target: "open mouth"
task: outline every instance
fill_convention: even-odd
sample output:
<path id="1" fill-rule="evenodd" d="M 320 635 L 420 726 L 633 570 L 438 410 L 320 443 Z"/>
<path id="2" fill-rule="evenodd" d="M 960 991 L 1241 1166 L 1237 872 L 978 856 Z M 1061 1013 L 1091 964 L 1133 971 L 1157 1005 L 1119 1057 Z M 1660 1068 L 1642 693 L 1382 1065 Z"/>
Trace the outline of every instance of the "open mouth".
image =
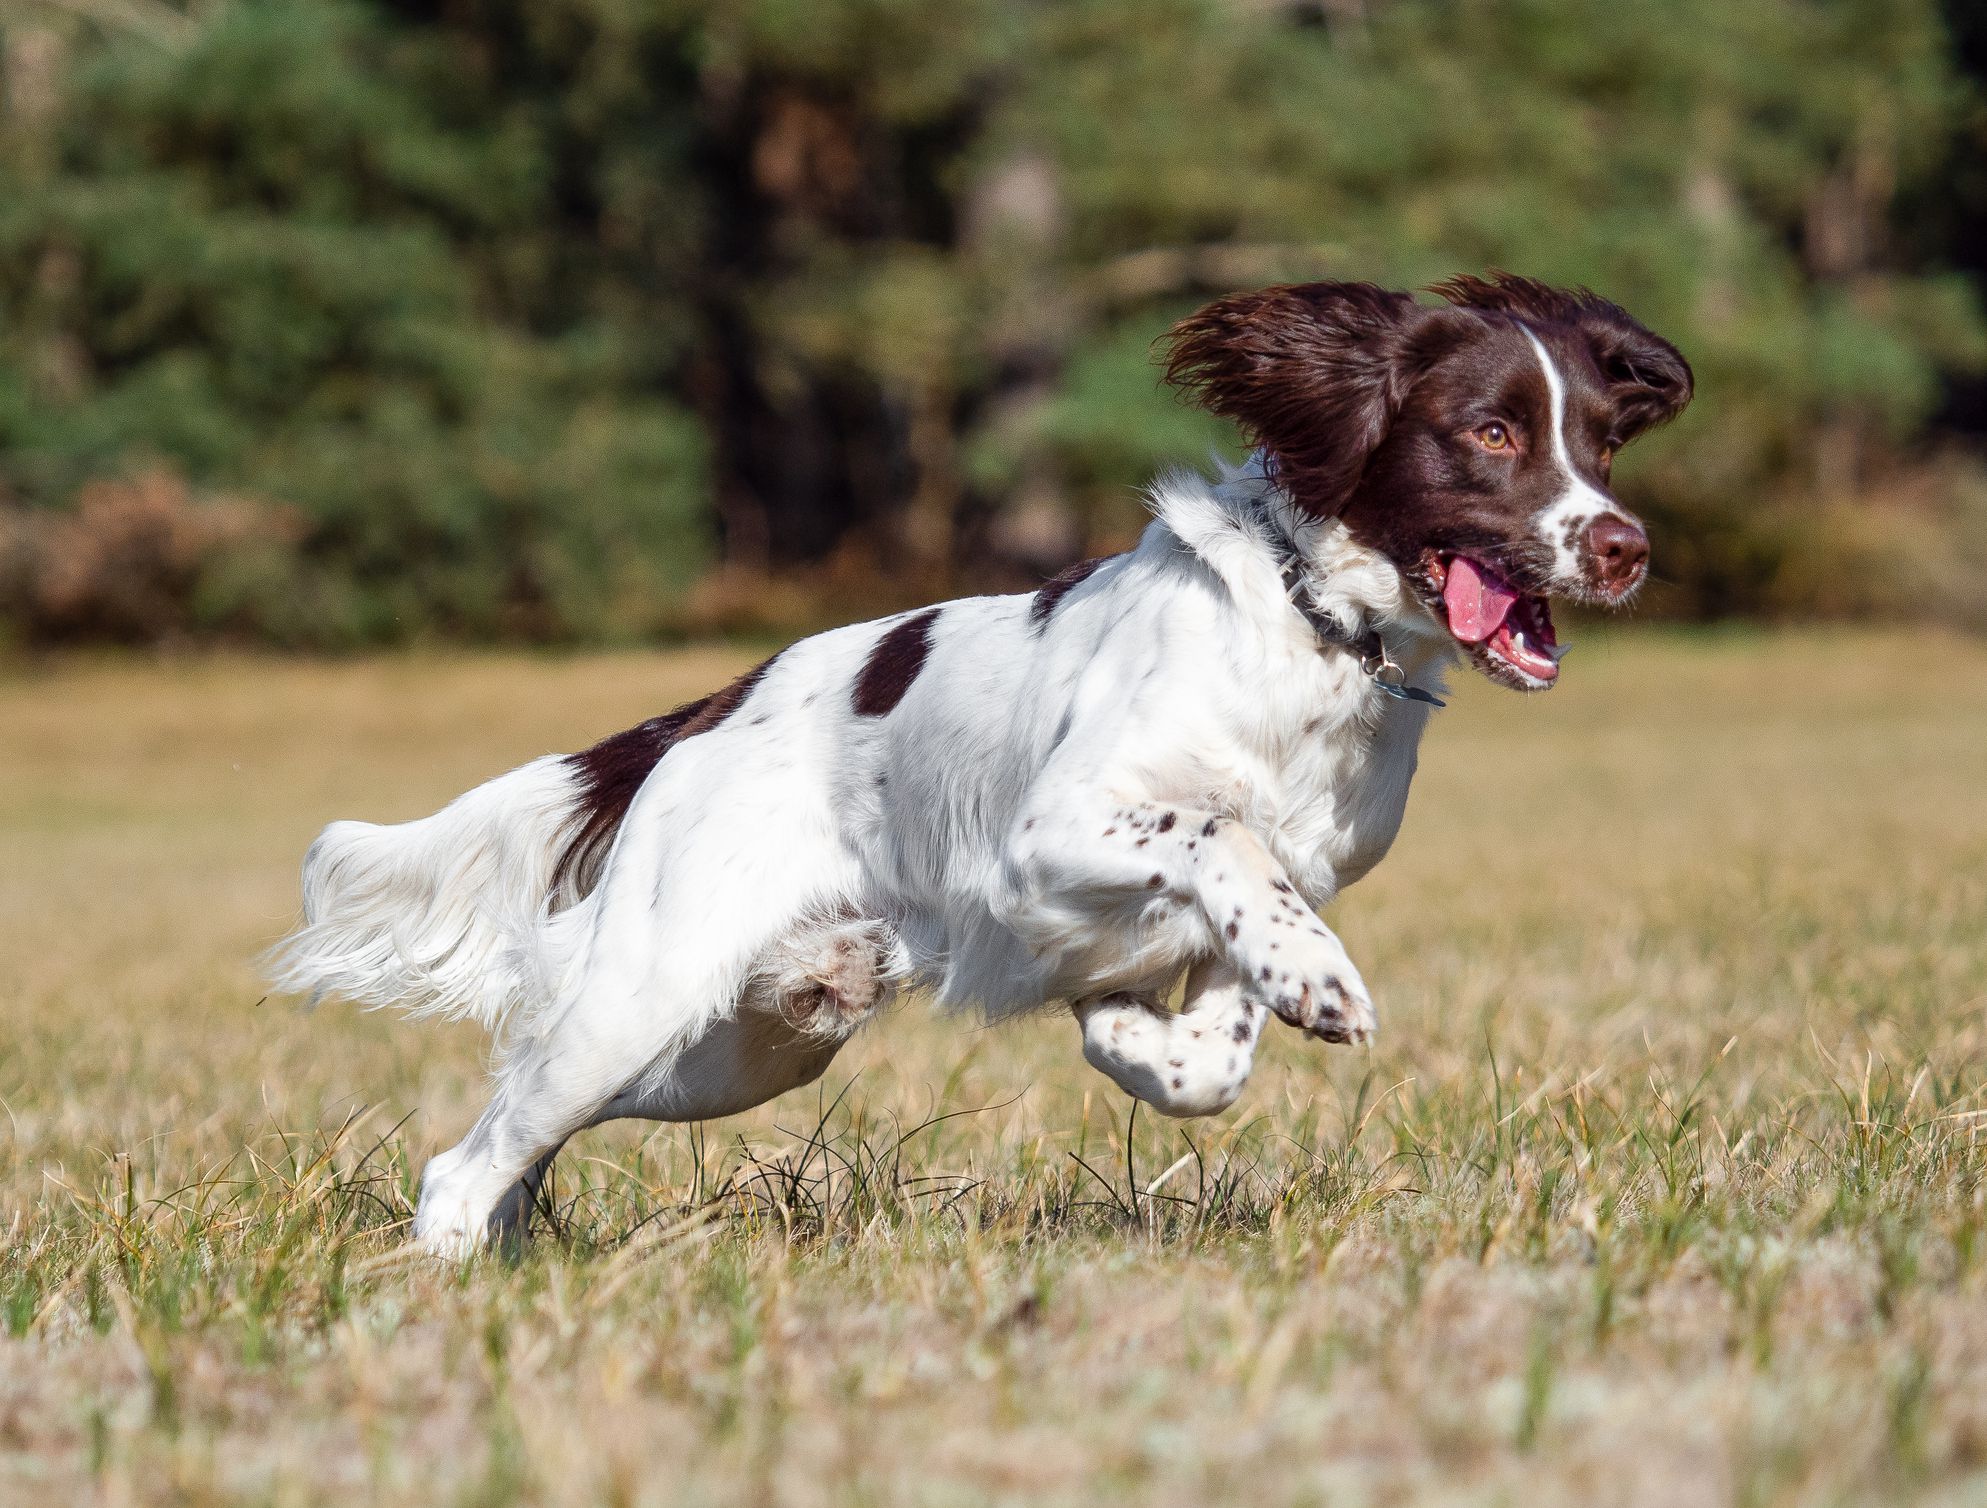
<path id="1" fill-rule="evenodd" d="M 1452 636 L 1472 650 L 1485 671 L 1525 688 L 1538 688 L 1554 683 L 1565 648 L 1557 641 L 1548 601 L 1543 595 L 1523 592 L 1490 566 L 1461 554 L 1433 561 L 1431 569 Z"/>

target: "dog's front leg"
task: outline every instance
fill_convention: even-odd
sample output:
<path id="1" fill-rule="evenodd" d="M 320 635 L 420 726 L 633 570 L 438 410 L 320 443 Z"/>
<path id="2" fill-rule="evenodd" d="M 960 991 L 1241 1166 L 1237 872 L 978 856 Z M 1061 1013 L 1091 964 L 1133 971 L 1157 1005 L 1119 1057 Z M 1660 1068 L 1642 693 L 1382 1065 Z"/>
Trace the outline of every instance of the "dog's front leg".
<path id="1" fill-rule="evenodd" d="M 1364 1042 L 1377 1027 L 1373 1007 L 1364 983 L 1339 940 L 1303 900 L 1280 866 L 1259 840 L 1236 821 L 1202 811 L 1151 802 L 1073 801 L 1065 794 L 1023 814 L 1005 853 L 1005 920 L 1038 951 L 1049 954 L 1109 927 L 1137 926 L 1146 907 L 1190 910 L 1206 927 L 1206 954 L 1223 958 L 1234 969 L 1243 997 L 1329 1042 Z"/>
<path id="2" fill-rule="evenodd" d="M 1083 1032 L 1083 1052 L 1087 1061 L 1128 1093 L 1172 1118 L 1215 1115 L 1231 1106 L 1248 1080 L 1265 1012 L 1243 991 L 1238 971 L 1223 958 L 1196 965 L 1190 972 L 1182 1011 L 1176 1015 L 1145 995 L 1120 992 L 1077 1003 L 1073 1008 Z"/>

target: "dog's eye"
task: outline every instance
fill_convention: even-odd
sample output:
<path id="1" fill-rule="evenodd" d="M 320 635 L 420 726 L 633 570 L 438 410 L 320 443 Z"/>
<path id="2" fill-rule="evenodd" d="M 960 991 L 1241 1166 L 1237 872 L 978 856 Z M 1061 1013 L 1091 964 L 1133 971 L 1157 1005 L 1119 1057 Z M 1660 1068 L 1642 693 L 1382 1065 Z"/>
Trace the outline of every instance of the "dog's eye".
<path id="1" fill-rule="evenodd" d="M 1493 421 L 1480 427 L 1474 431 L 1474 438 L 1484 449 L 1492 451 L 1505 451 L 1512 447 L 1513 441 L 1507 426 L 1497 421 Z"/>

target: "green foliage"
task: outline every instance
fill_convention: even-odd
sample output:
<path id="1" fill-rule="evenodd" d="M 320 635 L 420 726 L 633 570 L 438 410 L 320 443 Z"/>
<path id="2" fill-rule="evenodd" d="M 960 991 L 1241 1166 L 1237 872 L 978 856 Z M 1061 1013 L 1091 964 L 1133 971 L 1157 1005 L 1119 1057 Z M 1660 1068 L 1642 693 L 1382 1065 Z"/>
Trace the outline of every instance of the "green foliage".
<path id="1" fill-rule="evenodd" d="M 704 560 L 705 449 L 699 427 L 659 378 L 681 346 L 683 318 L 642 299 L 607 308 L 571 266 L 604 255 L 546 234 L 559 217 L 561 124 L 497 79 L 450 79 L 451 49 L 353 5 L 244 3 L 215 9 L 169 47 L 133 35 L 77 36 L 58 116 L 19 125 L 10 137 L 11 207 L 0 224 L 0 294 L 9 316 L 0 357 L 0 437 L 7 484 L 29 506 L 63 506 L 90 477 L 165 462 L 199 483 L 296 505 L 310 526 L 294 556 L 223 565 L 219 596 L 189 602 L 190 628 L 232 624 L 288 642 L 342 645 L 435 632 L 476 637 L 597 635 L 643 628 Z"/>
<path id="2" fill-rule="evenodd" d="M 1698 408 L 1626 480 L 1638 503 L 1686 530 L 1709 517 L 1739 524 L 1763 493 L 1854 487 L 1863 476 L 1818 476 L 1804 455 L 1818 429 L 1835 426 L 1861 441 L 1851 469 L 1875 465 L 1877 443 L 1916 437 L 1939 400 L 1943 370 L 1979 366 L 1987 340 L 1974 290 L 1941 270 L 1900 268 L 1883 255 L 1892 195 L 1939 173 L 1965 97 L 1928 0 L 1731 6 L 1704 0 L 1627 7 L 1594 0 L 1527 0 L 1504 4 L 1395 3 L 1377 8 L 1371 22 L 1294 30 L 1271 8 L 1239 18 L 1226 6 L 1173 0 L 1141 27 L 1142 57 L 1127 61 L 1111 3 L 1076 9 L 1058 39 L 1059 65 L 1037 72 L 1042 94 L 1022 109 L 1028 126 L 1046 126 L 1064 163 L 1073 235 L 1092 258 L 1140 244 L 1236 243 L 1308 249 L 1303 266 L 1266 261 L 1259 276 L 1335 275 L 1413 286 L 1464 268 L 1503 266 L 1608 292 L 1686 348 L 1701 378 Z M 1079 81 L 1075 105 L 1056 108 L 1069 75 Z"/>
<path id="3" fill-rule="evenodd" d="M 666 625 L 716 542 L 745 567 L 820 559 L 853 538 L 941 583 L 1010 502 L 1053 500 L 1079 536 L 1120 538 L 1139 522 L 1135 488 L 1159 465 L 1198 462 L 1225 437 L 1158 388 L 1148 348 L 1170 319 L 1214 291 L 1282 278 L 1361 277 L 1405 286 L 1492 265 L 1601 289 L 1680 343 L 1698 368 L 1700 401 L 1675 432 L 1637 448 L 1622 485 L 1661 527 L 1673 606 L 1703 612 L 1826 607 L 1804 584 L 1867 559 L 1788 554 L 1806 519 L 1887 483 L 1926 446 L 1952 376 L 1987 364 L 1987 328 L 1952 214 L 1926 219 L 1983 115 L 1933 0 L 1662 0 L 1391 0 L 1370 6 L 1236 5 L 1231 0 L 909 3 L 904 0 L 589 0 L 392 7 L 353 0 L 152 0 L 99 10 L 27 0 L 0 23 L 10 89 L 0 104 L 0 482 L 19 510 L 69 509 L 86 483 L 170 467 L 202 494 L 266 499 L 307 521 L 291 546 L 211 562 L 170 628 L 336 645 L 423 636 L 603 637 Z M 1926 527 L 1979 536 L 1965 487 L 1922 507 Z M 19 591 L 0 600 L 18 630 L 48 631 Z"/>

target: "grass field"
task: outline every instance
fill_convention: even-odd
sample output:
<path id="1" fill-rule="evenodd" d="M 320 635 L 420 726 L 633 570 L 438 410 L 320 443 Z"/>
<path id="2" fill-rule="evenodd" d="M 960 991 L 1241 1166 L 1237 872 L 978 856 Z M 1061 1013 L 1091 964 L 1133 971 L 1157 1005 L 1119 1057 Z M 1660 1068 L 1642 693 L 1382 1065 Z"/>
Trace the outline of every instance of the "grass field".
<path id="1" fill-rule="evenodd" d="M 1400 845 L 1332 916 L 1380 1001 L 1378 1048 L 1332 1051 L 1279 1030 L 1235 1113 L 1184 1127 L 1141 1114 L 1082 1062 L 1066 1015 L 989 1032 L 903 1008 L 851 1045 L 821 1085 L 734 1123 L 592 1132 L 561 1160 L 548 1225 L 525 1259 L 444 1271 L 400 1246 L 420 1164 L 475 1113 L 483 1044 L 471 1032 L 260 998 L 252 959 L 293 917 L 295 861 L 327 818 L 414 816 L 523 756 L 574 746 L 715 683 L 749 656 L 415 659 L 344 665 L 106 662 L 16 668 L 0 679 L 0 1492 L 3 1503 L 1307 1503 L 1738 1504 L 1987 1501 L 1987 646 L 1925 636 L 1648 634 L 1582 645 L 1560 691 L 1531 701 L 1472 683 L 1436 722 Z"/>

